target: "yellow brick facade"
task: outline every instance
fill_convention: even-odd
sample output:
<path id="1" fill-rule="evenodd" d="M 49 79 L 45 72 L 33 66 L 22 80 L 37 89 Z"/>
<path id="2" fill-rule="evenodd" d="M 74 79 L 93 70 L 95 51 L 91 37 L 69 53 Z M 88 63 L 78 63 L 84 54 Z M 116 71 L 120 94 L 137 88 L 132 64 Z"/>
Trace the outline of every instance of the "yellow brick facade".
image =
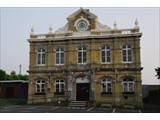
<path id="1" fill-rule="evenodd" d="M 99 26 L 95 23 L 98 21 L 97 17 L 88 10 L 82 8 L 77 11 L 67 18 L 68 20 L 67 33 L 52 32 L 51 30 L 48 34 L 39 35 L 34 33 L 33 29 L 29 40 L 30 46 L 30 56 L 29 79 L 28 104 L 36 103 L 57 102 L 57 101 L 64 102 L 69 102 L 73 100 L 77 100 L 77 96 L 76 80 L 82 84 L 86 82 L 82 79 L 88 79 L 87 85 L 89 83 L 89 97 L 87 101 L 95 103 L 92 105 L 98 105 L 115 106 L 122 107 L 129 106 L 138 107 L 142 107 L 142 82 L 141 73 L 140 48 L 140 40 L 141 34 L 137 25 L 135 28 L 125 30 L 106 28 L 105 27 L 106 31 L 98 31 L 96 28 Z M 75 21 L 80 18 L 81 17 L 88 19 L 90 24 L 87 30 L 83 36 L 82 32 L 77 31 L 74 25 Z M 122 48 L 124 44 L 130 44 L 132 47 L 132 63 L 123 63 Z M 127 94 L 123 93 L 123 81 L 125 77 L 130 77 L 134 79 L 134 92 L 131 94 Z M 101 47 L 105 45 L 111 46 L 110 53 L 111 63 L 102 64 L 101 60 L 102 56 L 101 51 Z M 102 94 L 102 85 L 101 81 L 107 77 L 112 78 L 112 94 Z M 86 64 L 78 64 L 78 48 L 82 45 L 86 47 L 87 58 Z M 37 65 L 37 48 L 45 48 L 45 65 L 41 66 Z M 56 48 L 64 48 L 64 65 L 56 65 Z M 42 78 L 45 82 L 44 86 L 45 86 L 44 94 L 36 94 L 36 80 L 38 80 Z M 56 80 L 64 80 L 64 94 L 55 94 L 56 90 Z M 131 32 L 126 34 L 121 33 L 127 30 Z M 87 31 L 90 33 L 86 35 Z"/>

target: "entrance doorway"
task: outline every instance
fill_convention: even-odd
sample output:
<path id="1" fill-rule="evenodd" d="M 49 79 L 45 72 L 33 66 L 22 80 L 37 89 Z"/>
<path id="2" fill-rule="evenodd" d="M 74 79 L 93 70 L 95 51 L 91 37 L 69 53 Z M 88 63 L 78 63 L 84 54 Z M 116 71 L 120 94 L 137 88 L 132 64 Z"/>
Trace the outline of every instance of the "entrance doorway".
<path id="1" fill-rule="evenodd" d="M 89 99 L 89 92 L 90 84 L 88 83 L 77 83 L 76 86 L 76 100 L 79 101 L 88 101 Z"/>

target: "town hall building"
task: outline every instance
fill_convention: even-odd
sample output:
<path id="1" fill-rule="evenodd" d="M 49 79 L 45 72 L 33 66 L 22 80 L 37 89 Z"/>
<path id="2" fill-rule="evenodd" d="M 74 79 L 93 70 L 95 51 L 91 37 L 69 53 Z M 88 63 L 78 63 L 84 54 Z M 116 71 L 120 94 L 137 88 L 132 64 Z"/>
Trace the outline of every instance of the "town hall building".
<path id="1" fill-rule="evenodd" d="M 53 32 L 51 27 L 49 28 L 49 32 L 45 34 L 36 34 L 33 28 L 31 30 L 30 37 L 28 40 L 30 45 L 30 49 L 29 78 L 28 101 L 29 104 L 38 103 L 59 103 L 67 102 L 68 104 L 74 101 L 85 101 L 87 104 L 98 105 L 114 106 L 121 107 L 129 106 L 138 107 L 142 107 L 142 86 L 141 69 L 142 71 L 140 56 L 140 39 L 142 35 L 138 23 L 137 18 L 134 24 L 133 28 L 128 29 L 119 29 L 115 22 L 112 28 L 106 25 L 101 24 L 98 20 L 98 18 L 95 14 L 91 13 L 89 9 L 80 8 L 80 9 L 70 15 L 67 19 L 67 23 L 61 28 Z"/>

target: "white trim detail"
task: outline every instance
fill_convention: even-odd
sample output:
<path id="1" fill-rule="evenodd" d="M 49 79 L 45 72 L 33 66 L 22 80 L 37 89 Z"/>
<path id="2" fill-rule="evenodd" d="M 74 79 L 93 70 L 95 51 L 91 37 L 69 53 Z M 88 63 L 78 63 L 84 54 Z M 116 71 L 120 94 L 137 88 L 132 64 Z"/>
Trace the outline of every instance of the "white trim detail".
<path id="1" fill-rule="evenodd" d="M 76 83 L 89 83 L 90 82 L 86 77 L 82 78 L 81 79 L 80 77 L 76 79 Z"/>

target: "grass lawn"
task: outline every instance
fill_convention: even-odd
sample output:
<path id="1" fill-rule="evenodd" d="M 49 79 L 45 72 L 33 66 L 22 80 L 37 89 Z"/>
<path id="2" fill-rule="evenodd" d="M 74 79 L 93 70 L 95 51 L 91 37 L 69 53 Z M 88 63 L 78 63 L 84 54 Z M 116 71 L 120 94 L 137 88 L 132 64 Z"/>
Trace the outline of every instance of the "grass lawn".
<path id="1" fill-rule="evenodd" d="M 4 99 L 0 98 L 0 106 L 4 106 L 17 105 L 27 105 L 26 100 L 20 99 Z"/>

